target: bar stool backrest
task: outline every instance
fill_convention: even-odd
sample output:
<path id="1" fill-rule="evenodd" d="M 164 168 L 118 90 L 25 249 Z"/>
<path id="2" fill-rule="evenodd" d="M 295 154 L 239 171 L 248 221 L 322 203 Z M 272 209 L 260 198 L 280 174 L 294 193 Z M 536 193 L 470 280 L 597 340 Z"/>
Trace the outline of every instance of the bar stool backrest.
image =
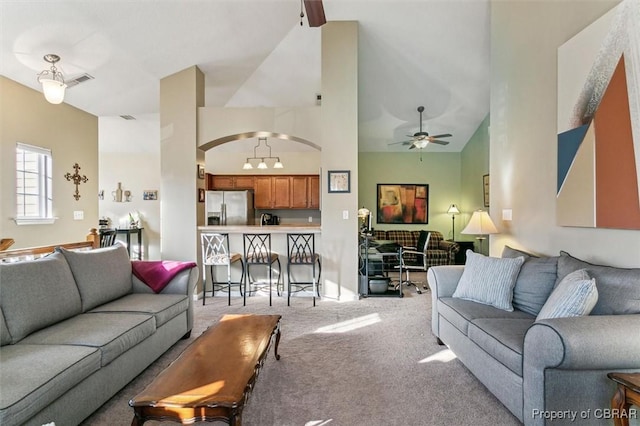
<path id="1" fill-rule="evenodd" d="M 248 263 L 259 263 L 270 264 L 273 260 L 271 257 L 271 234 L 244 234 L 244 252 Z"/>
<path id="2" fill-rule="evenodd" d="M 205 233 L 201 233 L 202 253 L 202 261 L 203 265 L 226 265 L 230 263 L 229 249 L 228 234 L 214 233 Z"/>
<path id="3" fill-rule="evenodd" d="M 115 244 L 116 238 L 116 230 L 114 229 L 106 229 L 100 231 L 100 247 L 107 247 L 111 246 Z"/>
<path id="4" fill-rule="evenodd" d="M 287 238 L 288 252 L 288 262 L 292 264 L 312 264 L 316 261 L 315 244 L 315 234 L 311 233 L 289 233 Z"/>

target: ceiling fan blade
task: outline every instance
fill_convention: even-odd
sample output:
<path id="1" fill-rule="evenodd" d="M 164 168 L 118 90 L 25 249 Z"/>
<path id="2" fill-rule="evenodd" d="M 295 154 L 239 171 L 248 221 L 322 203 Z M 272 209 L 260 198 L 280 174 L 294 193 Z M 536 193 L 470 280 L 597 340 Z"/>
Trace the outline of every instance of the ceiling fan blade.
<path id="1" fill-rule="evenodd" d="M 415 146 L 417 145 L 413 144 L 408 148 L 410 149 L 414 149 L 417 147 Z"/>
<path id="2" fill-rule="evenodd" d="M 453 135 L 449 134 L 438 134 L 440 135 L 434 135 L 429 137 L 435 139 L 446 137 L 450 137 Z"/>
<path id="3" fill-rule="evenodd" d="M 448 141 L 444 141 L 433 139 L 435 140 L 430 140 L 430 143 L 434 143 L 442 145 L 448 145 L 449 143 Z"/>
<path id="4" fill-rule="evenodd" d="M 304 0 L 304 3 L 307 14 L 309 25 L 311 27 L 319 27 L 325 24 L 326 20 L 322 0 Z"/>

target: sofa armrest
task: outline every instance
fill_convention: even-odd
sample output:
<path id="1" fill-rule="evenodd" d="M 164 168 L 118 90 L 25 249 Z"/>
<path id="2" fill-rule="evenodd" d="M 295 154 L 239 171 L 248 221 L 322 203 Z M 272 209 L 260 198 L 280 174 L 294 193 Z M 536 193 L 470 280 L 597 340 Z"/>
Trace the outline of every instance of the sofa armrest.
<path id="1" fill-rule="evenodd" d="M 532 413 L 547 409 L 551 400 L 554 404 L 552 410 L 567 406 L 576 407 L 575 399 L 581 400 L 583 406 L 576 409 L 607 408 L 613 385 L 606 378 L 606 373 L 612 371 L 640 371 L 640 339 L 637 338 L 640 327 L 640 314 L 632 315 L 596 315 L 580 317 L 548 319 L 535 322 L 525 334 L 523 356 L 523 393 L 525 424 L 538 425 L 546 424 L 541 416 L 533 417 Z M 554 371 L 565 377 L 573 377 L 576 383 L 567 383 L 563 386 L 552 379 Z M 576 395 L 567 388 L 584 388 L 588 394 Z"/>
<path id="2" fill-rule="evenodd" d="M 431 290 L 432 306 L 432 319 L 431 324 L 433 334 L 439 338 L 439 324 L 438 299 L 442 297 L 450 297 L 453 295 L 464 270 L 464 265 L 447 265 L 443 266 L 433 266 L 428 269 L 427 276 L 428 285 Z"/>
<path id="3" fill-rule="evenodd" d="M 455 262 L 455 254 L 459 252 L 460 248 L 460 247 L 457 242 L 445 240 L 441 240 L 439 244 L 439 248 L 448 252 L 449 258 L 449 263 L 453 265 Z"/>
<path id="4" fill-rule="evenodd" d="M 194 294 L 199 275 L 199 268 L 195 266 L 180 272 L 174 277 L 169 282 L 160 292 L 159 294 L 176 294 L 187 295 L 189 302 L 189 306 L 187 316 L 188 331 L 193 327 L 194 307 Z M 132 274 L 133 293 L 154 293 L 152 289 Z"/>
<path id="5" fill-rule="evenodd" d="M 594 315 L 579 317 L 547 319 L 536 322 L 530 327 L 525 336 L 523 363 L 531 368 L 594 369 L 611 369 L 640 368 L 640 339 L 630 337 L 637 336 L 640 329 L 640 314 L 633 315 Z"/>

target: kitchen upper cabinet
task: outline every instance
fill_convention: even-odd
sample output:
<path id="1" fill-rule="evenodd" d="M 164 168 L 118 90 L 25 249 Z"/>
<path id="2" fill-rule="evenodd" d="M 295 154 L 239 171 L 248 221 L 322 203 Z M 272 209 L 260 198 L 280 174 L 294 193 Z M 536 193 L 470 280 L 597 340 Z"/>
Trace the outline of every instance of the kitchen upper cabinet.
<path id="1" fill-rule="evenodd" d="M 318 175 L 213 175 L 207 174 L 207 188 L 211 190 L 239 190 L 254 189 L 254 208 L 259 209 L 319 209 L 320 201 L 320 184 Z"/>
<path id="2" fill-rule="evenodd" d="M 254 189 L 254 175 L 207 175 L 208 180 L 208 184 L 207 188 L 211 190 L 247 190 Z"/>
<path id="3" fill-rule="evenodd" d="M 272 208 L 272 197 L 273 189 L 272 178 L 269 176 L 261 176 L 259 177 L 255 177 L 254 182 L 254 207 L 257 209 L 268 209 Z"/>

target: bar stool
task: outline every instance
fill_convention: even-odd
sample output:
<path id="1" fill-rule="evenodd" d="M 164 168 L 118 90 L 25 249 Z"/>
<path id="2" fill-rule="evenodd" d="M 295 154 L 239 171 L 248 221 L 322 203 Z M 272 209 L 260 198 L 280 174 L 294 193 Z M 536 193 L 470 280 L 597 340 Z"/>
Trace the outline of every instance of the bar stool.
<path id="1" fill-rule="evenodd" d="M 251 279 L 250 268 L 251 265 L 258 265 L 267 266 L 268 271 L 269 289 L 269 305 L 272 306 L 272 280 L 273 264 L 277 262 L 278 266 L 278 278 L 276 284 L 277 295 L 280 295 L 281 266 L 278 254 L 271 251 L 271 234 L 264 233 L 254 234 L 249 234 L 245 233 L 243 236 L 243 243 L 246 268 L 245 281 L 244 304 L 245 306 L 247 293 L 252 291 L 247 289 L 247 282 L 250 286 L 256 282 Z"/>
<path id="2" fill-rule="evenodd" d="M 238 253 L 230 253 L 229 246 L 228 234 L 202 232 L 201 234 L 202 254 L 203 276 L 203 306 L 205 305 L 206 295 L 206 267 L 209 266 L 212 285 L 212 298 L 214 296 L 216 289 L 228 292 L 228 305 L 231 306 L 231 289 L 232 285 L 238 285 L 241 296 L 243 294 L 242 287 L 244 281 L 245 271 L 244 263 L 242 260 L 242 255 Z M 242 267 L 242 273 L 239 281 L 235 282 L 231 281 L 231 266 L 238 261 Z M 222 282 L 216 281 L 215 266 L 225 266 L 227 270 L 227 282 Z"/>
<path id="3" fill-rule="evenodd" d="M 311 233 L 287 233 L 287 244 L 288 260 L 287 264 L 288 290 L 288 306 L 290 306 L 290 298 L 292 291 L 292 285 L 298 289 L 292 292 L 306 291 L 311 286 L 313 297 L 313 306 L 316 306 L 316 295 L 320 298 L 319 286 L 321 271 L 320 255 L 315 252 L 315 234 Z M 292 281 L 291 274 L 293 266 L 311 266 L 311 281 Z M 317 264 L 318 275 L 316 279 L 316 265 Z"/>

